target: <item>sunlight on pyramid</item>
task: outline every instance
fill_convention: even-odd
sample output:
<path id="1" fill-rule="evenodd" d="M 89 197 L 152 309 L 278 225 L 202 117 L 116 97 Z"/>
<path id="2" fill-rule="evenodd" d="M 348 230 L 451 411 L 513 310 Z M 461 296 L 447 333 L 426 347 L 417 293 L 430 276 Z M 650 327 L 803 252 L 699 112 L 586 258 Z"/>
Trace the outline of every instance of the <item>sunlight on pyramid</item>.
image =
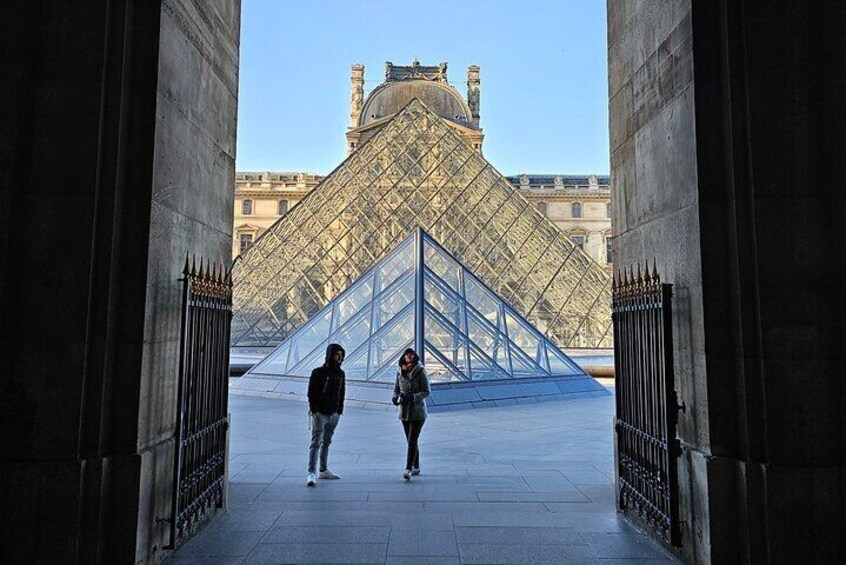
<path id="1" fill-rule="evenodd" d="M 400 242 L 421 226 L 512 307 L 558 347 L 607 347 L 611 345 L 610 276 L 522 196 L 512 185 L 440 118 L 415 98 L 374 136 L 353 153 L 300 202 L 263 234 L 234 266 L 232 345 L 251 346 L 279 345 Z"/>
<path id="2" fill-rule="evenodd" d="M 407 347 L 423 352 L 422 360 L 433 383 L 448 381 L 471 381 L 556 376 L 585 375 L 580 368 L 427 234 L 420 228 L 338 296 L 250 371 L 251 375 L 309 376 L 313 368 L 322 364 L 328 343 L 340 343 L 348 352 L 343 367 L 349 380 L 393 382 L 397 361 Z"/>

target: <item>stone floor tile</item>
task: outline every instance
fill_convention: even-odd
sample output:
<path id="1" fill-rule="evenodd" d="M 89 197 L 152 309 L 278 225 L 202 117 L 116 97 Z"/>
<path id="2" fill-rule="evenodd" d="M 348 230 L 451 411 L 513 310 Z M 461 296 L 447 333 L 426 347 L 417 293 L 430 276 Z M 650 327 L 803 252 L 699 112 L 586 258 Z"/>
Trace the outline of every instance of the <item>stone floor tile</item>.
<path id="1" fill-rule="evenodd" d="M 277 526 L 268 530 L 264 537 L 259 542 L 263 544 L 314 544 L 318 543 L 333 544 L 368 543 L 389 543 L 391 531 L 390 527 L 364 526 L 334 526 L 330 527 L 320 526 L 303 527 L 299 526 Z"/>
<path id="2" fill-rule="evenodd" d="M 455 527 L 455 533 L 458 544 L 531 545 L 587 545 L 584 539 L 572 528 L 539 528 L 517 527 Z"/>
<path id="3" fill-rule="evenodd" d="M 545 545 L 501 545 L 479 544 L 459 544 L 460 558 L 462 565 L 474 565 L 478 564 L 493 565 L 546 565 L 600 565 L 600 561 L 589 546 Z"/>
<path id="4" fill-rule="evenodd" d="M 581 536 L 595 551 L 598 557 L 603 558 L 634 559 L 668 559 L 667 553 L 650 539 L 638 534 L 582 532 Z"/>
<path id="5" fill-rule="evenodd" d="M 253 531 L 264 532 L 268 530 L 278 518 L 282 514 L 282 510 L 257 510 L 240 508 L 242 509 L 233 509 L 223 514 L 209 524 L 208 529 L 220 534 L 228 533 Z"/>
<path id="6" fill-rule="evenodd" d="M 452 528 L 445 530 L 421 530 L 412 526 L 404 528 L 395 527 L 391 529 L 388 556 L 449 556 L 458 557 L 458 551 L 455 534 Z"/>
<path id="7" fill-rule="evenodd" d="M 375 563 L 382 564 L 386 561 L 387 544 L 258 544 L 242 562 L 243 565 L 273 564 L 356 564 Z"/>
<path id="8" fill-rule="evenodd" d="M 194 557 L 198 556 L 220 558 L 226 557 L 245 556 L 250 552 L 264 534 L 264 532 L 241 532 L 227 536 L 218 535 L 215 531 L 207 527 L 202 530 L 192 539 L 179 549 L 178 553 L 179 557 Z"/>
<path id="9" fill-rule="evenodd" d="M 384 565 L 460 565 L 460 561 L 458 557 L 442 556 L 433 557 L 423 556 L 393 556 L 389 555 Z"/>

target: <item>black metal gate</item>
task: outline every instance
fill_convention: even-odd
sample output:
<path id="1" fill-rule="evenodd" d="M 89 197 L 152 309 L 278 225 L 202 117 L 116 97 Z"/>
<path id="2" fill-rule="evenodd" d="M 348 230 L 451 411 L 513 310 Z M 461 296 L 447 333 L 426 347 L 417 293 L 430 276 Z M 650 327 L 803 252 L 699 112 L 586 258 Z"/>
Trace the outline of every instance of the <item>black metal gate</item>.
<path id="1" fill-rule="evenodd" d="M 672 332 L 672 284 L 662 284 L 654 266 L 650 276 L 648 262 L 643 276 L 639 264 L 636 275 L 633 270 L 614 278 L 612 311 L 614 331 L 617 441 L 616 448 L 618 508 L 623 511 L 633 511 L 672 545 L 680 546 L 677 459 L 680 454 L 680 445 L 676 437 L 679 408 L 674 383 Z"/>
<path id="2" fill-rule="evenodd" d="M 171 548 L 175 545 L 212 506 L 221 507 L 224 502 L 227 436 L 228 430 L 228 388 L 230 327 L 232 307 L 232 284 L 230 274 L 222 268 L 200 265 L 199 271 L 194 263 L 190 268 L 186 258 L 182 281 L 182 312 L 176 438 L 171 529 Z"/>

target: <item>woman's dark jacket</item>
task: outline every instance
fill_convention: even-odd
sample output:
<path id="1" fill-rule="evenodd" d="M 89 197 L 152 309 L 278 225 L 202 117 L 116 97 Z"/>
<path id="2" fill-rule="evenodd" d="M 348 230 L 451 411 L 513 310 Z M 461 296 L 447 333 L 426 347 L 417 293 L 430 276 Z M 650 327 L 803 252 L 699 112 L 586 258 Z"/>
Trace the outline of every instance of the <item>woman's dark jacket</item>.
<path id="1" fill-rule="evenodd" d="M 427 416 L 427 411 L 425 402 L 425 398 L 430 395 L 430 386 L 425 369 L 421 364 L 417 363 L 407 375 L 403 375 L 401 370 L 397 370 L 393 396 L 393 400 L 395 404 L 399 403 L 400 393 L 413 394 L 413 401 L 409 404 L 399 404 L 399 418 L 402 420 L 425 420 Z"/>
<path id="2" fill-rule="evenodd" d="M 335 413 L 342 414 L 344 406 L 345 388 L 345 373 L 340 367 L 334 363 L 332 357 L 337 350 L 345 351 L 340 345 L 330 343 L 326 353 L 325 363 L 313 370 L 309 382 L 308 393 L 309 409 L 311 413 L 318 413 L 328 415 Z"/>

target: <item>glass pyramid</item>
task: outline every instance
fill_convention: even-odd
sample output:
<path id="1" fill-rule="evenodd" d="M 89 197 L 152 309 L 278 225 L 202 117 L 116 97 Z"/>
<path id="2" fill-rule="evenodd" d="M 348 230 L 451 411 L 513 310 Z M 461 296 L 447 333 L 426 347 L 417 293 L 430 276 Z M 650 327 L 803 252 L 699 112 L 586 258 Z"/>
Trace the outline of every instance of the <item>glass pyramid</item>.
<path id="1" fill-rule="evenodd" d="M 519 314 L 560 347 L 606 347 L 612 345 L 610 276 L 521 195 L 513 186 L 447 124 L 415 98 L 273 225 L 239 258 L 234 267 L 232 344 L 242 346 L 277 345 L 301 327 L 397 244 L 420 227 L 434 236 Z"/>
<path id="2" fill-rule="evenodd" d="M 578 375 L 585 375 L 580 368 L 425 232 L 419 228 L 275 349 L 269 356 L 249 372 L 255 374 L 309 377 L 314 367 L 322 364 L 328 343 L 340 343 L 348 352 L 343 366 L 349 380 L 393 382 L 397 361 L 405 348 L 414 347 L 421 355 L 432 382 L 463 381 Z"/>

